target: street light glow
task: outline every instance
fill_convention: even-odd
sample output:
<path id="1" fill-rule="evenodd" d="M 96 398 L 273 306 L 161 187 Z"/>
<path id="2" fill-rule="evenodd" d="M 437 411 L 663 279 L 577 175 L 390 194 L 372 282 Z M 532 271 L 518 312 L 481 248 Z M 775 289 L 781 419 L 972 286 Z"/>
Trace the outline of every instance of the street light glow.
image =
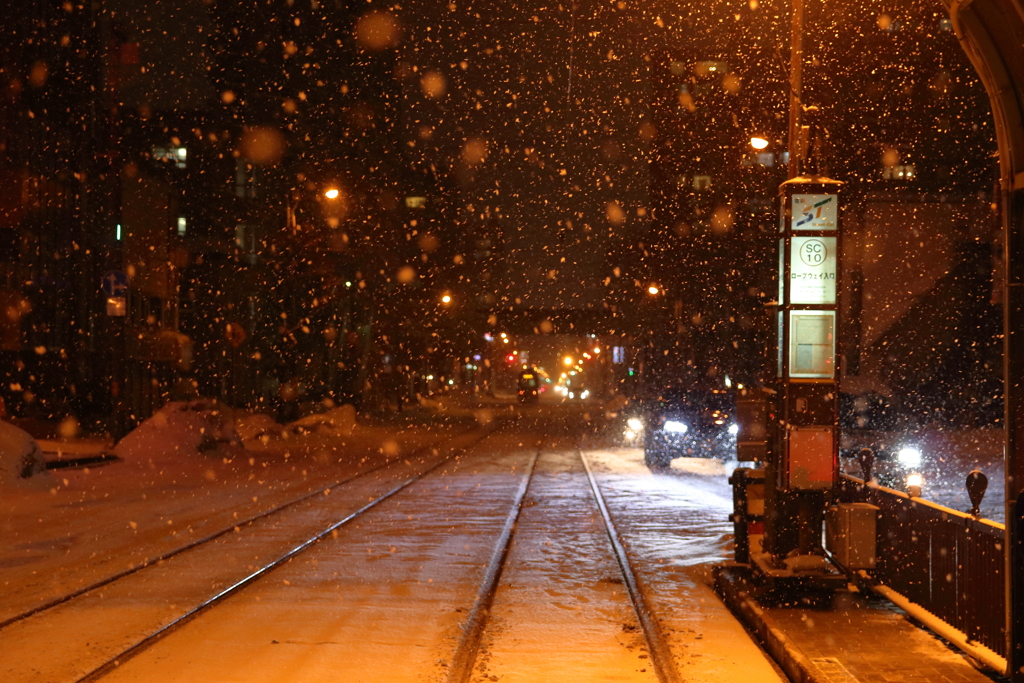
<path id="1" fill-rule="evenodd" d="M 566 366 L 570 366 L 573 365 L 573 359 L 572 357 L 567 355 L 563 358 L 563 362 Z"/>
<path id="2" fill-rule="evenodd" d="M 446 294 L 441 297 L 441 299 L 442 303 L 446 304 L 450 303 L 452 299 L 450 295 Z"/>
<path id="3" fill-rule="evenodd" d="M 659 289 L 656 285 L 650 285 L 647 290 L 649 294 L 653 295 L 657 295 L 658 294 L 660 290 Z"/>
<path id="4" fill-rule="evenodd" d="M 750 140 L 750 144 L 754 149 L 761 150 L 765 149 L 769 145 L 769 141 L 767 139 L 759 137 L 752 137 Z"/>
<path id="5" fill-rule="evenodd" d="M 324 194 L 327 199 L 337 199 L 340 194 L 339 190 L 335 188 L 327 189 Z"/>

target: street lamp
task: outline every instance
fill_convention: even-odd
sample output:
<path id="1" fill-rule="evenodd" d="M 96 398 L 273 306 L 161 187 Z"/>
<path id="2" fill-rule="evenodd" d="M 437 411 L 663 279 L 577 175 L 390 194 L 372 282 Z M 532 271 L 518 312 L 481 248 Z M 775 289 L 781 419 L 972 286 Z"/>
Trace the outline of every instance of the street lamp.
<path id="1" fill-rule="evenodd" d="M 341 192 L 336 188 L 331 188 L 324 191 L 324 196 L 328 199 L 333 200 L 338 198 Z"/>
<path id="2" fill-rule="evenodd" d="M 448 294 L 444 294 L 441 298 L 441 302 L 446 305 L 451 303 L 452 299 L 452 297 Z"/>
<path id="3" fill-rule="evenodd" d="M 647 290 L 650 295 L 655 296 L 659 294 L 661 290 L 656 284 L 652 284 L 648 286 Z"/>
<path id="4" fill-rule="evenodd" d="M 762 150 L 768 147 L 770 143 L 767 139 L 761 137 L 755 136 L 750 138 L 750 146 L 757 150 Z"/>

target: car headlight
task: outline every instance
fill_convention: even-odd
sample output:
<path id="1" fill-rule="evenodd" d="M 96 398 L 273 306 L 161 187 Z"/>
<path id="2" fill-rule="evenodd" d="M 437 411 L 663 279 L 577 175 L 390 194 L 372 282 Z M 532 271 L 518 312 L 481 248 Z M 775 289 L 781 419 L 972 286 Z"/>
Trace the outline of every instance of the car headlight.
<path id="1" fill-rule="evenodd" d="M 738 435 L 739 431 L 739 425 L 737 424 L 731 424 L 728 428 L 728 432 L 729 434 L 734 436 Z"/>
<path id="2" fill-rule="evenodd" d="M 666 432 L 682 434 L 687 432 L 687 425 L 681 422 L 672 420 L 667 420 L 663 426 L 663 430 Z"/>
<path id="3" fill-rule="evenodd" d="M 627 424 L 629 428 L 635 432 L 640 431 L 643 427 L 643 421 L 636 417 L 627 419 Z"/>
<path id="4" fill-rule="evenodd" d="M 916 468 L 920 466 L 922 461 L 922 453 L 918 448 L 910 447 L 904 447 L 899 450 L 897 456 L 899 463 L 903 466 L 909 468 Z"/>

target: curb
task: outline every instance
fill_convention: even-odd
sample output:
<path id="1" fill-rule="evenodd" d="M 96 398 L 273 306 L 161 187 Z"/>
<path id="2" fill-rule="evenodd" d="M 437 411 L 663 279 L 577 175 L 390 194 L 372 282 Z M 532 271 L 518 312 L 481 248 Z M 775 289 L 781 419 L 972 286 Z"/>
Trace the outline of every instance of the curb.
<path id="1" fill-rule="evenodd" d="M 726 605 L 757 637 L 770 655 L 782 669 L 793 683 L 833 683 L 833 679 L 815 665 L 782 630 L 774 619 L 761 608 L 748 593 L 745 574 L 748 567 L 720 565 L 713 568 L 714 588 Z"/>

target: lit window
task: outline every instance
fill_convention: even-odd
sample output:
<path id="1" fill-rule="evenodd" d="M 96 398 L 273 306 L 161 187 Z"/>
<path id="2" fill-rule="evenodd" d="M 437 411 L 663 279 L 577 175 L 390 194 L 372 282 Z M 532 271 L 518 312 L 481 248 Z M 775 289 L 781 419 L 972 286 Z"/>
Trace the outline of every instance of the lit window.
<path id="1" fill-rule="evenodd" d="M 255 244 L 251 244 L 251 233 L 246 224 L 237 224 L 235 232 L 235 241 L 238 248 L 244 251 L 255 250 Z"/>
<path id="2" fill-rule="evenodd" d="M 951 19 L 948 17 L 942 17 L 939 21 L 939 26 L 940 30 L 944 31 L 949 32 L 953 30 Z"/>
<path id="3" fill-rule="evenodd" d="M 185 236 L 187 229 L 187 221 L 185 217 L 178 217 L 177 222 L 177 232 L 178 236 Z"/>
<path id="4" fill-rule="evenodd" d="M 235 187 L 236 196 L 241 197 L 255 197 L 255 168 L 240 157 L 236 160 Z"/>
<path id="5" fill-rule="evenodd" d="M 426 197 L 418 196 L 407 196 L 405 199 L 405 204 L 407 208 L 416 209 L 422 208 L 426 205 L 427 201 Z"/>
<path id="6" fill-rule="evenodd" d="M 612 350 L 612 362 L 615 364 L 621 364 L 625 362 L 625 348 L 621 346 L 615 346 Z"/>
<path id="7" fill-rule="evenodd" d="M 187 149 L 183 147 L 174 147 L 170 148 L 158 147 L 153 147 L 151 151 L 151 157 L 155 160 L 173 163 L 178 168 L 186 168 L 187 162 Z"/>
<path id="8" fill-rule="evenodd" d="M 694 190 L 701 191 L 708 190 L 711 188 L 712 180 L 711 176 L 703 175 L 695 175 L 693 178 L 692 186 Z"/>

